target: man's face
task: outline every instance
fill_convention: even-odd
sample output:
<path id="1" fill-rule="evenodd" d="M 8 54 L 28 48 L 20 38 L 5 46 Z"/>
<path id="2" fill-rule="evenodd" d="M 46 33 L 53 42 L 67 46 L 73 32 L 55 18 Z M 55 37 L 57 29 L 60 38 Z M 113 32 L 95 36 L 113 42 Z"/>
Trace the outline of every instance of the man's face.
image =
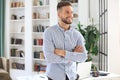
<path id="1" fill-rule="evenodd" d="M 58 14 L 58 15 L 62 22 L 64 22 L 66 24 L 71 24 L 73 19 L 73 10 L 71 6 L 64 6 L 66 7 L 62 7 L 62 8 Z"/>

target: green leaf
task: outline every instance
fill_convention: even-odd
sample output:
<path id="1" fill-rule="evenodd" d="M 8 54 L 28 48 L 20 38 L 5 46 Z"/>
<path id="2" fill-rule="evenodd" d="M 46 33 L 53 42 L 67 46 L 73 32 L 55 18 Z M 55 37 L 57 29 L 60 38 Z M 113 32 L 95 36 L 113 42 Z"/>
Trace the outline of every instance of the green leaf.
<path id="1" fill-rule="evenodd" d="M 83 25 L 80 24 L 80 21 L 78 24 L 78 31 L 82 34 L 85 39 L 85 44 L 86 42 L 85 46 L 88 51 L 89 55 L 90 54 L 92 55 L 87 57 L 91 57 L 87 60 L 92 60 L 92 56 L 97 56 L 98 54 L 98 41 L 100 37 L 100 33 L 96 27 L 96 26 L 92 24 L 93 25 L 89 25 L 85 27 L 87 28 L 82 28 Z"/>

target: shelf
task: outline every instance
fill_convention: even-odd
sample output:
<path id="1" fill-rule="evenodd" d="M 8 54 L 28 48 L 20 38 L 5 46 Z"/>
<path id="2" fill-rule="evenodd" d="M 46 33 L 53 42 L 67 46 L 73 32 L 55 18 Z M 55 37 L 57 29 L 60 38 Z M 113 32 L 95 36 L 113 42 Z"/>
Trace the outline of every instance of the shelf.
<path id="1" fill-rule="evenodd" d="M 78 6 L 78 3 L 72 3 L 72 6 Z"/>
<path id="2" fill-rule="evenodd" d="M 19 19 L 21 20 L 9 20 L 12 22 L 24 22 L 26 20 L 23 19 Z"/>
<path id="3" fill-rule="evenodd" d="M 33 48 L 42 48 L 42 46 L 40 45 L 33 45 Z"/>
<path id="4" fill-rule="evenodd" d="M 10 34 L 22 35 L 24 35 L 24 32 L 10 32 Z"/>
<path id="5" fill-rule="evenodd" d="M 11 47 L 23 47 L 25 45 L 21 44 L 22 45 L 15 44 L 10 44 Z"/>
<path id="6" fill-rule="evenodd" d="M 46 62 L 45 59 L 41 59 L 33 58 L 33 60 L 38 61 Z"/>
<path id="7" fill-rule="evenodd" d="M 43 32 L 34 32 L 31 34 L 36 35 L 43 35 Z"/>
<path id="8" fill-rule="evenodd" d="M 14 56 L 16 57 L 10 57 L 10 59 L 15 59 L 24 60 L 26 58 L 22 57 L 18 57 Z"/>
<path id="9" fill-rule="evenodd" d="M 49 19 L 31 19 L 34 21 L 49 21 Z"/>
<path id="10" fill-rule="evenodd" d="M 15 69 L 11 68 L 10 71 L 15 72 L 22 72 L 20 71 L 25 72 L 25 70 L 19 69 Z"/>
<path id="11" fill-rule="evenodd" d="M 73 20 L 78 20 L 78 18 L 73 18 Z"/>
<path id="12" fill-rule="evenodd" d="M 16 10 L 25 9 L 25 7 L 12 7 L 14 8 L 10 8 L 10 10 Z"/>
<path id="13" fill-rule="evenodd" d="M 35 74 L 45 75 L 45 71 L 34 71 L 34 69 L 32 73 Z"/>
<path id="14" fill-rule="evenodd" d="M 33 8 L 44 8 L 48 7 L 49 9 L 49 5 L 44 5 L 42 6 L 33 6 Z"/>

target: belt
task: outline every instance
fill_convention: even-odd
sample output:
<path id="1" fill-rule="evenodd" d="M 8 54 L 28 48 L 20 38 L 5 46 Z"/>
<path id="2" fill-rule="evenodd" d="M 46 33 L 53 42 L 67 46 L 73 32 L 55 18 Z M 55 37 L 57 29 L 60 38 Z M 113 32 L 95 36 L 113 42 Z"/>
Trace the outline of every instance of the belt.
<path id="1" fill-rule="evenodd" d="M 48 78 L 48 79 L 49 80 L 54 80 L 49 77 Z"/>

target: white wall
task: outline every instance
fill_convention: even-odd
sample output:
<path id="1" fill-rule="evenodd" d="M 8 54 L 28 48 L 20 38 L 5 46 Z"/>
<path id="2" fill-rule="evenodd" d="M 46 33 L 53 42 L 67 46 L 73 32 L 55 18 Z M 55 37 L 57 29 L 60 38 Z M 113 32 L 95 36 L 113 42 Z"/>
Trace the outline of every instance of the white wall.
<path id="1" fill-rule="evenodd" d="M 57 24 L 58 22 L 57 9 L 57 0 L 51 0 L 50 3 L 50 13 L 54 13 L 52 14 L 50 14 L 50 26 Z M 54 4 L 53 5 L 53 3 L 54 3 Z"/>
<path id="2" fill-rule="evenodd" d="M 9 40 L 8 42 L 9 38 L 9 24 L 10 26 L 9 21 L 9 15 L 11 15 L 7 13 L 9 13 L 9 7 L 8 9 L 9 5 L 9 1 L 4 1 L 6 2 L 5 5 L 6 5 L 5 9 L 6 7 L 5 12 L 5 41 L 4 52 L 6 57 L 8 58 L 9 56 L 9 52 L 8 54 L 9 50 Z"/>
<path id="3" fill-rule="evenodd" d="M 99 0 L 90 0 L 90 17 L 93 18 L 94 22 L 94 23 L 98 28 L 99 26 Z"/>
<path id="4" fill-rule="evenodd" d="M 90 0 L 90 16 L 88 17 L 93 18 L 93 21 L 97 28 L 99 28 L 99 0 Z M 98 56 L 94 56 L 93 59 L 93 64 L 95 64 L 98 68 L 99 64 L 98 66 L 99 58 L 99 54 Z"/>
<path id="5" fill-rule="evenodd" d="M 80 23 L 84 25 L 88 25 L 88 0 L 77 0 L 79 1 L 78 4 L 78 14 L 79 12 L 78 16 L 79 14 L 79 19 Z"/>
<path id="6" fill-rule="evenodd" d="M 120 74 L 120 61 L 119 63 L 120 59 L 120 29 L 119 26 L 120 28 L 119 19 L 120 21 L 119 10 L 120 10 L 119 7 L 119 0 L 109 0 L 108 3 L 108 70 L 111 72 Z"/>

